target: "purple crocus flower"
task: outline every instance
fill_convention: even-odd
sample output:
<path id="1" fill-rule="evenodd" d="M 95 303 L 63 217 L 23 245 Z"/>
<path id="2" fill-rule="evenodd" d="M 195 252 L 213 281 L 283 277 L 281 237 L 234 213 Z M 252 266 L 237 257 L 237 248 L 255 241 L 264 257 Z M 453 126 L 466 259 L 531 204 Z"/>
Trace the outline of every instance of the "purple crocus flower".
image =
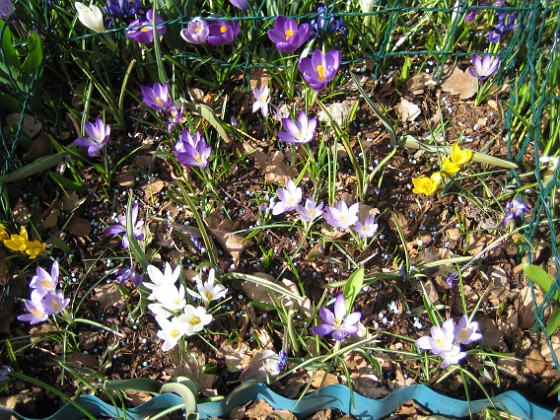
<path id="1" fill-rule="evenodd" d="M 206 43 L 208 38 L 209 32 L 209 26 L 206 21 L 199 17 L 196 17 L 188 23 L 187 28 L 180 31 L 181 37 L 187 42 L 194 44 L 202 44 Z"/>
<path id="2" fill-rule="evenodd" d="M 59 314 L 69 304 L 70 300 L 69 298 L 65 298 L 62 290 L 59 290 L 55 292 L 49 292 L 42 298 L 41 302 L 44 308 L 44 312 L 48 315 Z"/>
<path id="3" fill-rule="evenodd" d="M 268 36 L 271 41 L 275 43 L 277 49 L 282 52 L 292 52 L 299 48 L 308 40 L 310 33 L 310 25 L 306 23 L 302 24 L 299 28 L 295 19 L 289 18 L 281 15 L 276 18 L 274 24 L 274 28 L 268 31 Z"/>
<path id="4" fill-rule="evenodd" d="M 4 20 L 5 20 L 14 13 L 14 6 L 12 0 L 0 0 L 0 18 Z"/>
<path id="5" fill-rule="evenodd" d="M 282 350 L 280 350 L 278 354 L 277 367 L 278 372 L 281 373 L 284 371 L 287 365 L 288 361 L 288 357 L 286 353 Z"/>
<path id="6" fill-rule="evenodd" d="M 455 271 L 456 272 L 451 272 L 447 275 L 446 279 L 449 289 L 453 289 L 455 285 L 455 283 L 458 279 L 459 277 L 459 273 Z"/>
<path id="7" fill-rule="evenodd" d="M 332 333 L 333 340 L 342 340 L 348 335 L 354 335 L 358 330 L 358 324 L 362 315 L 360 312 L 354 312 L 347 315 L 346 312 L 346 301 L 343 295 L 339 294 L 336 298 L 334 305 L 334 313 L 330 310 L 324 307 L 320 308 L 319 315 L 323 323 L 311 328 L 313 333 L 314 334 L 323 337 Z"/>
<path id="8" fill-rule="evenodd" d="M 240 31 L 240 24 L 236 21 L 231 21 L 231 23 L 221 20 L 217 20 L 213 21 L 209 24 L 209 32 L 207 40 L 209 44 L 216 46 L 220 46 L 232 43 L 236 38 Z"/>
<path id="9" fill-rule="evenodd" d="M 277 215 L 289 211 L 294 210 L 300 202 L 302 198 L 302 192 L 301 188 L 296 186 L 293 180 L 289 179 L 286 184 L 286 188 L 278 188 L 276 192 L 280 201 L 274 204 L 274 206 L 272 209 L 272 214 Z"/>
<path id="10" fill-rule="evenodd" d="M 134 287 L 136 287 L 145 280 L 145 277 L 136 272 L 134 268 L 130 267 L 131 268 L 121 268 L 117 271 L 115 281 L 116 283 L 121 284 L 128 282 L 132 283 Z"/>
<path id="11" fill-rule="evenodd" d="M 212 151 L 211 147 L 208 147 L 204 137 L 203 138 L 197 130 L 194 136 L 187 130 L 184 130 L 180 136 L 175 146 L 175 150 L 173 152 L 179 162 L 184 165 L 190 167 L 196 167 L 205 168 L 208 164 L 208 159 Z"/>
<path id="12" fill-rule="evenodd" d="M 334 79 L 340 65 L 341 59 L 340 51 L 336 50 L 330 50 L 325 56 L 320 49 L 316 49 L 313 53 L 311 58 L 307 57 L 300 60 L 298 66 L 306 82 L 315 90 L 320 90 L 326 87 L 328 82 Z"/>
<path id="13" fill-rule="evenodd" d="M 278 137 L 285 142 L 298 145 L 301 144 L 306 143 L 312 140 L 314 136 L 317 124 L 317 118 L 313 118 L 309 119 L 307 115 L 303 111 L 299 114 L 297 123 L 289 118 L 282 118 L 282 124 L 285 131 L 278 133 Z"/>
<path id="14" fill-rule="evenodd" d="M 434 326 L 431 329 L 431 336 L 425 336 L 421 337 L 415 341 L 415 345 L 419 348 L 424 350 L 428 350 L 435 354 L 439 355 L 445 352 L 449 352 L 453 349 L 455 338 L 455 325 L 453 319 L 449 318 L 444 323 L 442 327 Z"/>
<path id="15" fill-rule="evenodd" d="M 516 15 L 514 11 L 496 10 L 496 16 L 498 21 L 493 29 L 488 36 L 489 42 L 494 43 L 498 42 L 504 34 L 511 32 L 517 28 L 516 19 Z M 495 2 L 494 5 L 497 6 L 509 6 L 508 2 Z"/>
<path id="16" fill-rule="evenodd" d="M 305 205 L 298 204 L 296 207 L 296 211 L 298 214 L 298 218 L 304 221 L 310 222 L 321 216 L 323 212 L 323 208 L 324 204 L 321 201 L 318 205 L 313 198 L 307 198 L 305 204 Z"/>
<path id="17" fill-rule="evenodd" d="M 28 322 L 32 325 L 34 325 L 47 320 L 48 316 L 42 303 L 42 299 L 37 301 L 27 300 L 24 301 L 24 305 L 28 313 L 23 314 L 17 316 L 17 319 L 24 322 Z"/>
<path id="18" fill-rule="evenodd" d="M 110 132 L 110 125 L 105 125 L 102 119 L 98 117 L 94 123 L 86 122 L 84 128 L 89 137 L 87 138 L 79 138 L 74 140 L 74 144 L 81 146 L 88 147 L 88 155 L 91 157 L 99 155 L 102 148 L 106 145 L 109 140 Z"/>
<path id="19" fill-rule="evenodd" d="M 104 14 L 109 16 L 109 25 L 111 25 L 114 20 L 117 19 L 125 21 L 135 16 L 141 9 L 140 0 L 106 0 L 107 6 L 103 8 Z"/>
<path id="20" fill-rule="evenodd" d="M 327 206 L 323 213 L 323 217 L 331 227 L 337 228 L 344 232 L 347 229 L 355 224 L 358 220 L 359 203 L 355 203 L 349 207 L 343 199 L 338 202 L 337 207 Z"/>
<path id="21" fill-rule="evenodd" d="M 140 18 L 135 20 L 129 24 L 125 32 L 125 36 L 141 44 L 150 44 L 154 42 L 153 25 L 153 10 L 149 9 L 144 18 Z M 163 24 L 164 21 L 162 17 L 156 14 L 155 18 L 156 24 L 156 31 L 158 36 L 162 35 L 166 32 L 166 28 Z"/>
<path id="22" fill-rule="evenodd" d="M 459 345 L 455 344 L 450 350 L 439 354 L 439 355 L 443 360 L 441 366 L 445 368 L 451 365 L 459 364 L 460 360 L 461 360 L 467 356 L 467 352 L 462 352 Z"/>
<path id="23" fill-rule="evenodd" d="M 172 103 L 172 99 L 169 93 L 169 87 L 167 83 L 161 83 L 155 82 L 153 87 L 145 86 L 141 86 L 141 91 L 143 95 L 143 101 L 147 106 L 156 111 L 161 110 L 166 110 L 170 107 Z"/>
<path id="24" fill-rule="evenodd" d="M 467 345 L 475 341 L 478 341 L 482 339 L 482 334 L 478 333 L 479 324 L 475 321 L 469 322 L 467 315 L 463 315 L 460 319 L 457 325 L 454 326 L 454 330 L 455 340 L 459 343 Z"/>
<path id="25" fill-rule="evenodd" d="M 263 117 L 267 117 L 269 110 L 269 105 L 270 99 L 269 88 L 267 84 L 263 84 L 263 85 L 259 87 L 255 87 L 252 91 L 255 100 L 253 104 L 252 111 L 254 113 L 260 109 Z"/>
<path id="26" fill-rule="evenodd" d="M 529 209 L 527 205 L 523 203 L 520 199 L 514 198 L 511 203 L 506 203 L 506 214 L 504 218 L 500 223 L 500 227 L 503 227 L 507 223 L 513 220 L 518 217 L 522 217 L 524 214 L 529 212 Z"/>
<path id="27" fill-rule="evenodd" d="M 104 232 L 112 235 L 123 234 L 122 239 L 122 245 L 123 249 L 129 249 L 129 242 L 128 238 L 126 234 L 126 216 L 122 215 L 118 219 L 119 223 L 106 228 Z M 138 204 L 135 204 L 132 209 L 131 215 L 133 226 L 133 235 L 137 240 L 142 241 L 144 240 L 144 235 L 143 231 L 144 221 L 140 220 L 137 220 L 139 208 Z"/>
<path id="28" fill-rule="evenodd" d="M 179 123 L 184 114 L 184 104 L 183 106 L 182 104 L 180 108 L 178 108 L 172 104 L 167 110 L 168 117 L 165 123 L 168 127 L 168 131 L 171 132 L 173 127 L 177 126 Z"/>
<path id="29" fill-rule="evenodd" d="M 329 33 L 335 32 L 337 31 L 346 36 L 349 33 L 341 16 L 338 20 L 334 17 L 326 6 L 320 6 L 317 10 L 318 15 L 316 19 L 312 20 L 311 25 L 313 32 L 313 37 L 324 32 Z"/>
<path id="30" fill-rule="evenodd" d="M 13 370 L 10 366 L 6 365 L 2 365 L 0 368 L 0 382 L 4 382 L 8 380 L 10 376 L 10 375 L 13 371 Z"/>
<path id="31" fill-rule="evenodd" d="M 494 56 L 494 57 L 489 54 L 483 55 L 485 56 L 473 55 L 471 60 L 473 67 L 469 69 L 469 73 L 481 81 L 483 81 L 494 74 L 498 69 L 500 61 L 500 56 Z"/>
<path id="32" fill-rule="evenodd" d="M 59 266 L 56 260 L 52 264 L 50 273 L 41 267 L 37 267 L 36 271 L 36 275 L 31 278 L 30 282 L 29 287 L 33 289 L 31 295 L 31 299 L 33 302 L 37 302 L 41 300 L 47 293 L 56 291 L 56 288 L 58 284 L 59 270 Z"/>
<path id="33" fill-rule="evenodd" d="M 237 8 L 243 11 L 244 14 L 247 14 L 248 5 L 247 4 L 247 0 L 229 0 L 232 5 Z"/>
<path id="34" fill-rule="evenodd" d="M 359 220 L 354 224 L 354 229 L 358 234 L 360 238 L 370 238 L 374 236 L 377 232 L 378 228 L 378 224 L 376 222 L 376 218 L 374 215 L 366 216 L 366 219 L 363 224 Z"/>

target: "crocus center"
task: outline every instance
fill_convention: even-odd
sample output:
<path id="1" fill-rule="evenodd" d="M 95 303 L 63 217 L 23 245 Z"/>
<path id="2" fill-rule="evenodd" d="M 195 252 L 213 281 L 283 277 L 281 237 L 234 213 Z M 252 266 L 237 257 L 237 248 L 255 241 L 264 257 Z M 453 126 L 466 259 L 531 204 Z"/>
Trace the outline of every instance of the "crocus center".
<path id="1" fill-rule="evenodd" d="M 319 64 L 316 68 L 316 70 L 318 74 L 320 79 L 323 80 L 325 79 L 325 70 L 324 66 L 320 65 Z"/>
<path id="2" fill-rule="evenodd" d="M 59 308 L 59 304 L 57 300 L 56 299 L 52 299 L 51 301 L 51 305 L 54 309 L 58 309 Z"/>
<path id="3" fill-rule="evenodd" d="M 147 32 L 150 31 L 150 28 L 147 26 L 145 26 L 141 28 L 142 33 L 143 32 Z"/>
<path id="4" fill-rule="evenodd" d="M 196 27 L 195 29 L 195 33 L 197 33 L 197 34 L 201 31 L 201 27 Z"/>
<path id="5" fill-rule="evenodd" d="M 286 38 L 284 39 L 287 41 L 294 35 L 294 31 L 291 29 L 289 29 L 285 31 Z"/>
<path id="6" fill-rule="evenodd" d="M 194 326 L 199 324 L 201 323 L 201 319 L 197 316 L 193 316 L 189 321 L 190 324 Z"/>
<path id="7" fill-rule="evenodd" d="M 439 337 L 435 339 L 436 344 L 438 348 L 443 348 L 445 343 L 443 338 L 441 337 Z"/>
<path id="8" fill-rule="evenodd" d="M 460 337 L 463 339 L 467 338 L 468 336 L 468 330 L 465 326 L 465 328 L 462 328 L 460 333 Z"/>
<path id="9" fill-rule="evenodd" d="M 101 133 L 98 133 L 97 136 L 98 142 L 101 142 L 103 138 Z"/>
<path id="10" fill-rule="evenodd" d="M 173 338 L 177 338 L 180 334 L 180 332 L 176 329 L 174 329 L 170 331 L 170 336 Z"/>
<path id="11" fill-rule="evenodd" d="M 204 294 L 206 298 L 209 302 L 211 301 L 213 297 L 213 293 L 209 290 L 205 290 L 204 293 Z"/>
<path id="12" fill-rule="evenodd" d="M 194 158 L 197 162 L 201 162 L 201 158 L 200 154 L 197 154 Z"/>
<path id="13" fill-rule="evenodd" d="M 50 285 L 49 282 L 45 279 L 44 278 L 40 280 L 41 285 L 45 288 L 49 288 Z"/>
<path id="14" fill-rule="evenodd" d="M 221 25 L 220 28 L 220 33 L 222 33 L 222 34 L 226 32 L 227 30 L 227 26 L 225 25 Z"/>
<path id="15" fill-rule="evenodd" d="M 34 308 L 30 310 L 30 313 L 36 316 L 37 317 L 39 317 L 43 315 L 43 312 L 37 309 L 34 309 Z"/>
<path id="16" fill-rule="evenodd" d="M 157 104 L 161 106 L 163 103 L 160 97 L 158 96 L 157 95 L 155 99 L 157 103 Z"/>
<path id="17" fill-rule="evenodd" d="M 337 329 L 340 328 L 340 327 L 342 323 L 342 319 L 338 318 L 335 318 L 334 325 Z"/>

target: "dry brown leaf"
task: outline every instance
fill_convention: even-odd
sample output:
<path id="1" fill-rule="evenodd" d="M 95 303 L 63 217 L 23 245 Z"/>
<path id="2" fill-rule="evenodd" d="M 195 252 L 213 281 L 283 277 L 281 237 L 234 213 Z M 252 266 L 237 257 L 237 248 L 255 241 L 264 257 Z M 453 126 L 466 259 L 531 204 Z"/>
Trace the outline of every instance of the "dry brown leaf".
<path id="1" fill-rule="evenodd" d="M 306 297 L 299 300 L 295 300 L 282 294 L 270 291 L 270 292 L 262 285 L 249 281 L 244 281 L 240 283 L 243 290 L 252 302 L 254 301 L 273 306 L 275 301 L 271 298 L 270 293 L 274 294 L 276 300 L 278 301 L 287 309 L 294 307 L 297 312 L 303 313 L 306 317 L 311 317 L 312 312 L 310 299 Z M 278 284 L 295 294 L 301 296 L 299 289 L 295 283 L 287 279 L 282 279 Z M 252 273 L 256 276 L 270 281 L 275 283 L 275 278 L 266 273 Z M 265 307 L 258 310 L 267 311 Z"/>
<path id="2" fill-rule="evenodd" d="M 534 348 L 530 352 L 524 359 L 523 364 L 523 373 L 527 374 L 538 375 L 540 374 L 547 368 L 548 364 L 545 360 L 542 355 L 538 350 Z"/>
<path id="3" fill-rule="evenodd" d="M 79 216 L 73 217 L 68 226 L 68 232 L 73 235 L 79 237 L 84 237 L 89 235 L 91 231 L 91 226 L 90 221 L 86 219 Z"/>
<path id="4" fill-rule="evenodd" d="M 101 311 L 102 310 L 111 307 L 118 304 L 122 299 L 122 295 L 119 289 L 115 283 L 109 283 L 98 286 L 94 289 L 95 295 L 94 299 L 99 301 Z"/>
<path id="5" fill-rule="evenodd" d="M 153 395 L 147 392 L 135 391 L 126 391 L 126 398 L 129 403 L 134 407 L 136 407 L 140 405 L 153 399 Z"/>
<path id="6" fill-rule="evenodd" d="M 246 409 L 244 418 L 248 420 L 265 420 L 268 416 L 274 409 L 266 402 L 262 400 L 258 400 Z"/>
<path id="7" fill-rule="evenodd" d="M 534 324 L 535 318 L 535 308 L 533 302 L 533 298 L 532 287 L 528 286 L 524 286 L 519 293 L 519 297 L 514 300 L 514 308 L 518 315 L 518 321 L 520 329 L 527 329 L 531 328 Z M 534 292 L 537 292 L 536 287 Z"/>
<path id="8" fill-rule="evenodd" d="M 164 182 L 160 179 L 156 179 L 156 180 L 149 184 L 144 185 L 142 188 L 145 197 L 150 197 L 154 195 L 159 193 L 164 187 L 165 186 Z"/>
<path id="9" fill-rule="evenodd" d="M 273 367 L 272 365 L 277 363 L 277 355 L 273 350 L 265 349 L 253 350 L 251 359 L 248 365 L 244 368 L 238 379 L 242 382 L 249 380 L 265 381 L 269 377 L 271 373 L 274 373 L 271 368 Z"/>
<path id="10" fill-rule="evenodd" d="M 494 266 L 489 268 L 488 275 L 492 281 L 493 285 L 497 287 L 502 287 L 509 290 L 509 279 L 506 271 L 502 268 L 498 266 Z"/>
<path id="11" fill-rule="evenodd" d="M 206 364 L 206 358 L 203 354 L 199 354 L 196 350 L 192 350 L 186 357 L 182 358 L 180 352 L 176 347 L 169 353 L 175 366 L 167 369 L 168 374 L 172 377 L 184 376 L 190 378 L 196 385 L 199 392 L 208 397 L 217 396 L 219 392 L 213 386 L 218 375 L 209 374 L 204 372 Z"/>
<path id="12" fill-rule="evenodd" d="M 402 98 L 398 105 L 395 108 L 401 122 L 414 121 L 421 113 L 420 108 L 414 103 L 404 98 Z"/>
<path id="13" fill-rule="evenodd" d="M 318 113 L 318 117 L 319 121 L 328 123 L 329 125 L 331 121 L 334 121 L 340 126 L 348 122 L 351 110 L 356 102 L 356 100 L 344 100 L 346 101 L 332 103 L 327 107 L 327 111 L 322 110 Z"/>
<path id="14" fill-rule="evenodd" d="M 478 89 L 478 79 L 470 74 L 468 71 L 464 72 L 457 67 L 455 67 L 449 76 L 447 76 L 441 86 L 443 91 L 453 95 L 459 95 L 460 99 L 464 100 L 472 98 L 476 93 Z"/>
<path id="15" fill-rule="evenodd" d="M 219 347 L 218 357 L 224 357 L 227 367 L 230 372 L 237 372 L 249 365 L 251 352 L 249 346 L 244 342 L 236 342 L 226 341 Z"/>
<path id="16" fill-rule="evenodd" d="M 420 96 L 424 94 L 426 87 L 433 88 L 436 84 L 431 78 L 428 74 L 422 73 L 413 76 L 407 81 L 406 85 L 408 90 L 412 95 L 416 96 Z"/>
<path id="17" fill-rule="evenodd" d="M 51 152 L 51 145 L 47 137 L 42 134 L 42 135 L 33 140 L 29 149 L 29 151 L 24 154 L 23 158 L 25 162 L 33 161 L 41 157 L 48 156 Z"/>
<path id="18" fill-rule="evenodd" d="M 483 341 L 484 345 L 492 348 L 497 349 L 504 351 L 506 350 L 503 335 L 500 331 L 496 326 L 495 322 L 489 318 L 484 317 L 479 319 L 478 319 L 480 330 L 483 336 Z"/>
<path id="19" fill-rule="evenodd" d="M 61 210 L 54 208 L 49 208 L 42 216 L 42 226 L 44 229 L 48 229 L 52 228 L 56 226 L 58 222 L 58 218 L 61 214 Z"/>
<path id="20" fill-rule="evenodd" d="M 235 258 L 235 262 L 238 263 L 242 252 L 245 248 L 251 245 L 251 241 L 245 240 L 243 236 L 233 233 L 238 228 L 231 220 L 222 218 L 216 211 L 205 218 L 204 220 L 207 225 L 208 229 L 226 252 L 232 257 Z"/>
<path id="21" fill-rule="evenodd" d="M 312 386 L 316 388 L 326 387 L 330 385 L 339 384 L 337 376 L 333 374 L 320 370 L 316 371 L 312 382 Z"/>
<path id="22" fill-rule="evenodd" d="M 42 128 L 42 123 L 36 118 L 30 114 L 26 114 L 23 119 L 22 132 L 26 135 L 32 138 L 40 132 Z M 6 122 L 8 125 L 17 126 L 20 124 L 20 113 L 11 113 L 6 118 Z"/>
<path id="23" fill-rule="evenodd" d="M 269 183 L 285 186 L 288 180 L 297 178 L 297 169 L 284 163 L 284 156 L 282 152 L 278 151 L 270 153 L 263 153 L 260 148 L 254 148 L 245 141 L 242 146 L 244 152 L 254 159 L 255 167 L 263 172 L 266 181 Z"/>
<path id="24" fill-rule="evenodd" d="M 260 67 L 256 67 L 251 69 L 250 74 L 250 88 L 253 89 L 257 87 L 261 87 L 270 84 L 272 77 L 269 72 L 268 69 Z"/>

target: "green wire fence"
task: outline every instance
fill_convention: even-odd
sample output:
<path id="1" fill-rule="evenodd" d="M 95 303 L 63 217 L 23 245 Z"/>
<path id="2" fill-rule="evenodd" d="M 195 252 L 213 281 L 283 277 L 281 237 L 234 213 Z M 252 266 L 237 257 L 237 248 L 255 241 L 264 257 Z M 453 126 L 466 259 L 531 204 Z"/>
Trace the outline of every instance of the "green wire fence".
<path id="1" fill-rule="evenodd" d="M 529 222 L 523 232 L 525 243 L 518 258 L 534 259 L 532 245 L 538 237 L 540 227 L 544 225 L 550 233 L 549 243 L 552 260 L 560 273 L 557 237 L 556 191 L 559 186 L 559 167 L 545 179 L 539 155 L 559 156 L 560 139 L 559 68 L 560 11 L 558 0 L 495 2 L 491 6 L 473 1 L 457 0 L 449 7 L 432 7 L 444 2 L 432 1 L 373 1 L 371 10 L 364 14 L 360 7 L 360 2 L 328 1 L 321 16 L 313 4 L 305 3 L 308 10 L 297 10 L 301 2 L 250 1 L 249 13 L 245 15 L 230 7 L 226 1 L 211 2 L 216 10 L 201 6 L 201 1 L 156 1 L 156 9 L 166 13 L 166 24 L 181 29 L 195 16 L 213 19 L 209 12 L 230 12 L 231 16 L 218 15 L 221 20 L 238 20 L 244 29 L 235 45 L 228 47 L 233 53 L 221 56 L 206 48 L 183 43 L 179 48 L 172 48 L 161 56 L 164 63 L 173 61 L 190 68 L 196 63 L 207 68 L 232 67 L 245 74 L 256 68 L 279 68 L 296 65 L 298 56 L 290 62 L 262 62 L 258 48 L 268 41 L 266 34 L 276 16 L 268 12 L 281 8 L 300 23 L 320 19 L 327 24 L 333 19 L 343 19 L 353 43 L 359 46 L 361 54 L 349 53 L 349 45 L 342 64 L 348 68 L 372 59 L 374 64 L 368 74 L 375 78 L 382 76 L 390 63 L 410 57 L 417 57 L 423 60 L 433 59 L 437 65 L 434 77 L 441 77 L 444 64 L 456 63 L 482 51 L 473 49 L 478 45 L 483 48 L 489 44 L 484 34 L 465 34 L 465 16 L 480 13 L 473 28 L 488 31 L 496 24 L 497 12 L 515 17 L 516 28 L 504 35 L 497 53 L 501 58 L 501 68 L 495 82 L 509 84 L 510 94 L 504 115 L 503 135 L 508 144 L 508 158 L 518 164 L 532 146 L 535 155 L 534 174 L 539 194 Z M 22 166 L 18 147 L 22 136 L 23 117 L 28 114 L 37 117 L 55 135 L 62 114 L 67 110 L 61 105 L 47 117 L 41 111 L 41 70 L 53 64 L 48 61 L 51 57 L 77 50 L 81 42 L 99 43 L 106 37 L 124 40 L 125 26 L 112 27 L 102 34 L 88 33 L 76 23 L 76 31 L 68 35 L 54 29 L 59 18 L 75 23 L 75 11 L 70 3 L 48 5 L 47 1 L 33 2 L 24 0 L 18 4 L 19 9 L 0 26 L 0 36 L 5 40 L 7 30 L 19 21 L 34 27 L 43 40 L 44 59 L 24 87 L 14 75 L 12 65 L 4 47 L 0 51 L 0 99 L 16 103 L 21 117 L 17 126 L 7 131 L 5 119 L 8 110 L 0 104 L 0 137 L 2 141 L 0 177 Z M 556 275 L 553 285 L 541 303 L 534 303 L 536 313 L 534 329 L 544 331 L 545 319 L 560 288 L 560 275 Z M 426 38 L 421 31 L 439 31 L 440 45 L 421 45 Z M 520 192 L 524 189 L 519 170 L 511 170 L 510 178 Z M 470 35 L 472 50 L 456 50 L 455 46 Z M 148 59 L 138 64 L 140 68 L 157 67 L 157 59 Z M 345 33 L 336 35 L 339 46 L 348 42 Z M 26 48 L 30 39 L 20 39 L 15 48 Z M 555 366 L 560 369 L 556 354 L 551 351 Z M 5 186 L 0 183 L 0 195 L 5 194 Z M 161 44 L 164 50 L 166 40 L 165 36 Z"/>

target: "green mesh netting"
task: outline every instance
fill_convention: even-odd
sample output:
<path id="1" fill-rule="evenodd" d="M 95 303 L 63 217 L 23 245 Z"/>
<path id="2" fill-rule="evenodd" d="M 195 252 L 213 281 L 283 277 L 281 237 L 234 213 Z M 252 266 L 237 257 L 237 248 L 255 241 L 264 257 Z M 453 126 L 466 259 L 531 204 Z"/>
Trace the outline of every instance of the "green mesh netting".
<path id="1" fill-rule="evenodd" d="M 325 19 L 342 17 L 353 30 L 355 43 L 364 35 L 359 24 L 368 18 L 376 42 L 363 48 L 363 55 L 343 62 L 346 66 L 370 60 L 374 63 L 370 76 L 379 77 L 392 59 L 410 56 L 434 59 L 439 69 L 433 73 L 436 78 L 441 75 L 444 63 L 451 63 L 469 56 L 476 51 L 453 50 L 462 35 L 460 26 L 468 12 L 480 10 L 491 28 L 496 11 L 512 12 L 516 15 L 517 29 L 505 35 L 498 52 L 502 60 L 501 69 L 495 80 L 498 84 L 509 83 L 510 97 L 505 112 L 503 135 L 508 145 L 509 159 L 519 163 L 529 147 L 533 146 L 535 157 L 535 177 L 539 194 L 530 220 L 523 232 L 527 244 L 522 249 L 522 254 L 532 258 L 530 243 L 534 243 L 539 227 L 545 226 L 549 231 L 551 257 L 560 273 L 556 227 L 555 193 L 558 186 L 558 167 L 551 178 L 544 179 L 543 165 L 538 161 L 541 154 L 553 155 L 558 153 L 558 144 L 551 144 L 549 138 L 559 139 L 558 102 L 559 60 L 557 43 L 560 36 L 559 6 L 557 1 L 519 0 L 510 6 L 478 5 L 471 1 L 457 0 L 452 7 L 429 7 L 438 1 L 375 1 L 371 12 L 362 14 L 358 2 L 332 1 L 326 3 Z M 247 52 L 236 63 L 230 63 L 228 57 L 216 57 L 207 49 L 185 44 L 182 52 L 170 54 L 163 60 L 174 60 L 185 65 L 196 62 L 216 68 L 234 66 L 242 72 L 259 67 L 285 67 L 294 63 L 280 62 L 266 63 L 259 56 L 259 43 L 276 16 L 266 14 L 275 7 L 280 7 L 279 2 L 265 1 L 253 1 L 247 16 L 236 13 L 234 17 L 219 16 L 222 20 L 235 19 L 240 21 L 247 33 L 242 35 L 233 48 Z M 22 118 L 18 127 L 6 135 L 5 118 L 2 114 L 1 124 L 2 154 L 0 174 L 6 174 L 21 165 L 16 152 L 22 128 Z M 199 15 L 201 1 L 180 1 L 159 2 L 157 7 L 173 17 L 165 23 L 182 29 L 194 17 Z M 103 36 L 124 37 L 124 27 L 110 29 L 104 34 L 90 34 L 64 38 L 61 34 L 53 35 L 58 48 L 75 48 L 80 43 Z M 29 113 L 40 117 L 30 104 L 29 98 L 32 86 L 25 90 L 16 83 L 2 83 L 2 89 L 21 99 L 21 117 Z M 560 289 L 560 276 L 556 276 L 554 284 L 542 303 L 535 303 L 536 316 L 535 329 L 543 329 L 545 315 L 549 310 L 553 298 Z M 440 31 L 439 45 L 421 45 L 422 30 Z M 296 15 L 295 11 L 290 15 L 300 21 L 309 21 L 318 17 L 317 12 L 312 10 Z M 44 11 L 42 21 L 36 23 L 46 31 L 54 24 Z M 519 189 L 524 185 L 518 171 L 511 170 L 511 179 Z M 146 60 L 141 66 L 154 66 L 157 62 Z M 293 2 L 282 6 L 297 8 L 298 2 Z M 221 6 L 225 11 L 227 2 L 221 1 Z M 553 351 L 555 366 L 560 366 Z M 2 53 L 0 62 L 7 66 Z M 4 33 L 10 18 L 0 33 Z M 260 31 L 260 39 L 254 35 Z M 551 26 L 555 32 L 550 35 Z"/>

